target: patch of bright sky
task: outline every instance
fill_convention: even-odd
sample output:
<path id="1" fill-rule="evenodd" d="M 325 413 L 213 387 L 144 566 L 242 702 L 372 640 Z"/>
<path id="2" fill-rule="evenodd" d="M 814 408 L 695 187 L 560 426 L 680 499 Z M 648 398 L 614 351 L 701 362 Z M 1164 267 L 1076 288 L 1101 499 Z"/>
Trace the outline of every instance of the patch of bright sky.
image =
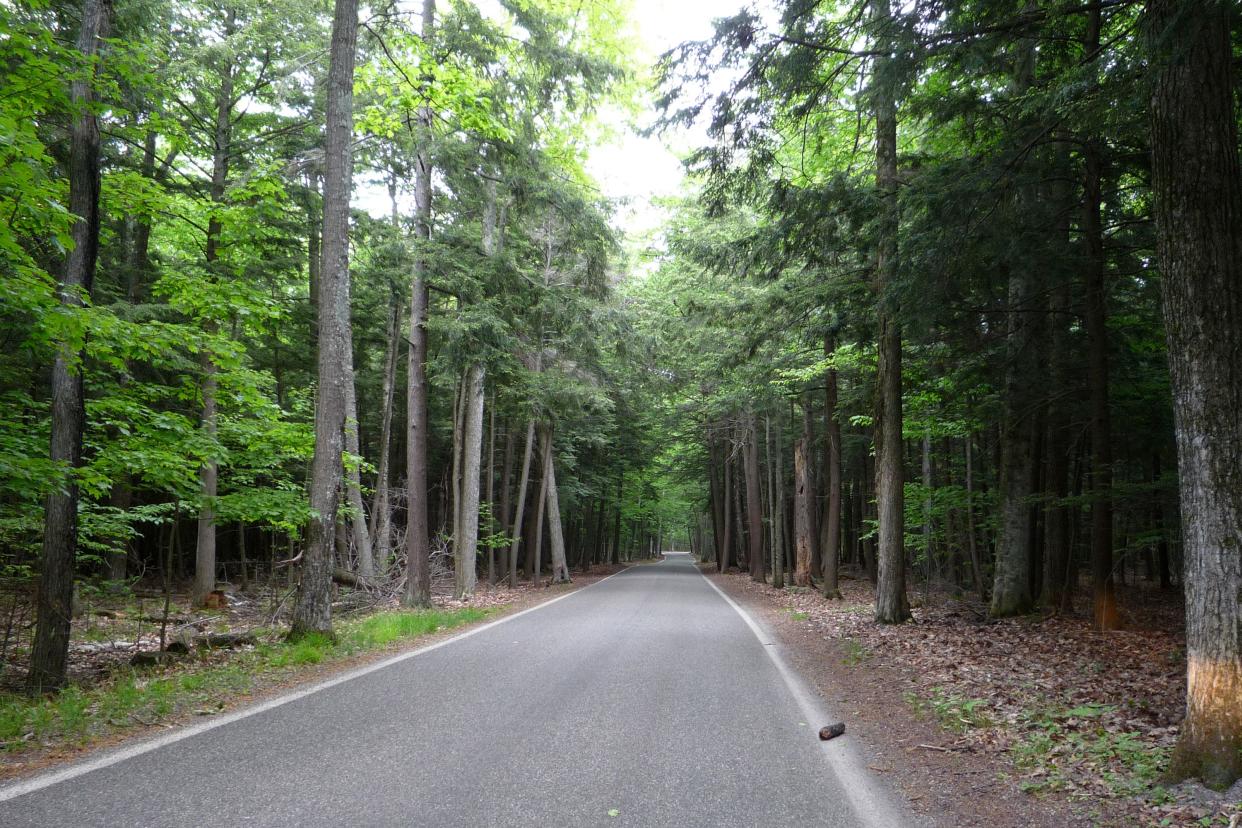
<path id="1" fill-rule="evenodd" d="M 615 222 L 634 240 L 649 236 L 664 220 L 665 212 L 652 202 L 656 199 L 682 193 L 684 174 L 680 156 L 707 141 L 702 129 L 681 129 L 646 137 L 639 132 L 653 122 L 657 114 L 649 104 L 635 120 L 620 111 L 606 111 L 601 118 L 615 137 L 591 149 L 586 169 L 598 181 L 604 195 L 617 203 Z M 735 14 L 744 4 L 739 0 L 683 0 L 633 0 L 632 15 L 639 46 L 638 61 L 652 67 L 661 54 L 685 41 L 707 39 L 714 33 L 714 19 Z"/>

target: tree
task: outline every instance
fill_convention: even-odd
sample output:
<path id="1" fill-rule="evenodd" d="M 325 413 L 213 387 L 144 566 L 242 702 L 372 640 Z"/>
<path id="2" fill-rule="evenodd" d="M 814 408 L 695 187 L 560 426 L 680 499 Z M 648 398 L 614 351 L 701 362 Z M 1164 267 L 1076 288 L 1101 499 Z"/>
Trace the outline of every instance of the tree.
<path id="1" fill-rule="evenodd" d="M 1170 768 L 1174 777 L 1198 776 L 1209 784 L 1223 788 L 1242 776 L 1242 589 L 1242 487 L 1238 483 L 1238 458 L 1242 445 L 1242 273 L 1242 169 L 1239 165 L 1229 4 L 1207 0 L 1185 3 L 1149 0 L 1147 25 L 1155 72 L 1151 102 L 1152 180 L 1177 439 L 1185 562 L 1188 679 L 1186 716 Z"/>
<path id="2" fill-rule="evenodd" d="M 350 338 L 349 205 L 352 175 L 353 84 L 358 25 L 356 0 L 336 0 L 328 76 L 324 163 L 323 264 L 318 287 L 319 333 L 317 403 L 315 411 L 315 447 L 309 496 L 312 517 L 308 524 L 298 596 L 289 635 L 293 640 L 314 633 L 332 635 L 330 590 L 333 565 L 335 532 L 342 476 L 343 431 L 345 427 L 348 374 Z"/>
<path id="3" fill-rule="evenodd" d="M 73 478 L 81 464 L 85 416 L 85 405 L 82 375 L 82 343 L 67 338 L 58 343 L 52 370 L 52 395 L 51 460 L 61 465 L 65 477 L 46 502 L 41 575 L 37 593 L 37 621 L 26 688 L 33 694 L 58 689 L 66 682 L 74 584 L 74 574 L 79 538 L 78 516 L 79 504 L 78 482 Z M 98 255 L 100 178 L 100 135 L 95 106 L 95 90 L 104 40 L 107 36 L 111 6 L 109 0 L 84 0 L 76 47 L 83 63 L 71 86 L 72 121 L 69 166 L 69 211 L 76 217 L 71 230 L 73 247 L 67 255 L 58 293 L 61 304 L 70 315 L 90 300 Z"/>

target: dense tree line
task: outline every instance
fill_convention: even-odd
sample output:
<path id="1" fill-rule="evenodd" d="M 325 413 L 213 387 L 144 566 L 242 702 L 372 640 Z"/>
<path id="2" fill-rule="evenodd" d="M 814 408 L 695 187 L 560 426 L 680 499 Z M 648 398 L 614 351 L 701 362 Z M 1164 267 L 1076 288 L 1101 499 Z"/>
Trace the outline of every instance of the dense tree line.
<path id="1" fill-rule="evenodd" d="M 876 620 L 896 624 L 910 618 L 906 581 L 913 574 L 975 592 L 994 617 L 1087 609 L 1100 630 L 1123 622 L 1118 583 L 1184 588 L 1187 604 L 1189 710 L 1172 771 L 1226 785 L 1242 773 L 1242 653 L 1236 474 L 1239 453 L 1237 221 L 1237 10 L 1229 3 L 1049 2 L 826 3 L 797 1 L 720 20 L 713 39 L 683 45 L 664 56 L 661 90 L 665 125 L 703 123 L 711 140 L 688 158 L 701 190 L 677 209 L 658 268 L 642 298 L 652 321 L 676 314 L 693 345 L 665 339 L 696 434 L 685 433 L 686 474 L 704 481 L 708 495 L 693 523 L 706 555 L 780 587 L 786 578 L 836 597 L 839 562 L 856 565 L 876 583 Z"/>
<path id="2" fill-rule="evenodd" d="M 469 3 L 396 4 L 86 0 L 78 4 L 31 1 L 0 8 L 3 60 L 0 263 L 3 354 L 0 358 L 0 554 L 7 585 L 37 591 L 38 609 L 28 684 L 35 693 L 64 685 L 75 582 L 132 584 L 147 575 L 190 582 L 192 602 L 204 604 L 220 584 L 289 579 L 298 585 L 290 635 L 331 634 L 332 584 L 405 580 L 405 601 L 414 607 L 430 603 L 432 569 L 447 559 L 459 598 L 472 594 L 478 579 L 569 578 L 571 568 L 651 554 L 662 526 L 656 443 L 640 422 L 648 390 L 628 366 L 626 308 L 614 289 L 627 265 L 606 204 L 583 167 L 601 106 L 627 106 L 638 87 L 622 10 L 611 3 L 512 2 L 483 13 Z"/>

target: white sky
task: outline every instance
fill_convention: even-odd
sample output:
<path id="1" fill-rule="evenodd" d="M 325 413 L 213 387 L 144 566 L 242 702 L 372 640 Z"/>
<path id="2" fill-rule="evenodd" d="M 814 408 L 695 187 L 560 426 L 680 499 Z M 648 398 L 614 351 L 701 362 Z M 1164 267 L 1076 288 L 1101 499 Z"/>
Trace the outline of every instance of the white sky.
<path id="1" fill-rule="evenodd" d="M 616 214 L 617 223 L 633 237 L 655 230 L 663 218 L 662 211 L 650 205 L 652 197 L 675 195 L 681 191 L 683 171 L 678 155 L 702 143 L 705 133 L 680 130 L 659 136 L 643 137 L 637 132 L 652 122 L 656 113 L 650 109 L 640 114 L 637 123 L 630 124 L 618 113 L 607 119 L 617 134 L 617 139 L 593 149 L 587 167 L 607 197 L 623 201 Z M 639 59 L 651 65 L 661 53 L 685 41 L 705 39 L 713 33 L 712 20 L 735 13 L 743 4 L 742 0 L 633 0 L 633 17 L 640 45 Z"/>

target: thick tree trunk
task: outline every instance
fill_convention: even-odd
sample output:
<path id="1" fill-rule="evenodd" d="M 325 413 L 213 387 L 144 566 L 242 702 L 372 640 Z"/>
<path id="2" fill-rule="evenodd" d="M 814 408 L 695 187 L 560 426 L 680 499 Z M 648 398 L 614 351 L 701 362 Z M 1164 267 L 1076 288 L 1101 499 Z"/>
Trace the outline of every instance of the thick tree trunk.
<path id="1" fill-rule="evenodd" d="M 794 521 L 796 560 L 794 575 L 794 584 L 801 587 L 811 587 L 812 536 L 811 521 L 811 511 L 814 507 L 810 495 L 809 479 L 811 475 L 810 468 L 809 452 L 806 439 L 802 436 L 794 444 L 794 472 L 795 480 Z"/>
<path id="2" fill-rule="evenodd" d="M 485 374 L 482 364 L 474 364 L 468 370 L 465 384 L 463 442 L 460 478 L 460 502 L 459 535 L 454 539 L 457 552 L 455 563 L 456 579 L 456 596 L 459 600 L 472 596 L 477 582 L 477 568 L 481 458 L 483 437 L 483 419 Z"/>
<path id="3" fill-rule="evenodd" d="M 429 299 L 426 246 L 431 236 L 431 192 L 432 164 L 430 153 L 431 109 L 424 105 L 417 114 L 419 144 L 415 162 L 415 234 L 421 246 L 414 258 L 409 331 L 407 398 L 407 513 L 406 541 L 407 585 L 403 601 L 407 606 L 424 607 L 431 604 L 430 561 L 428 514 L 428 383 L 426 365 L 428 357 L 427 330 Z M 425 44 L 431 41 L 434 28 L 435 0 L 423 0 L 420 35 Z"/>
<path id="4" fill-rule="evenodd" d="M 63 484 L 46 497 L 41 570 L 36 593 L 37 617 L 26 687 L 31 694 L 39 694 L 60 688 L 66 682 L 76 556 L 78 547 L 78 489 L 73 473 L 81 464 L 85 419 L 83 382 L 80 371 L 81 355 L 71 342 L 59 342 L 51 374 L 52 413 L 50 455 L 53 462 L 63 464 L 68 472 Z M 69 163 L 69 212 L 77 218 L 70 230 L 75 245 L 68 254 L 60 285 L 59 302 L 71 310 L 81 308 L 81 294 L 89 298 L 93 287 L 99 240 L 100 136 L 94 105 L 94 77 L 80 77 L 71 84 L 71 100 L 74 108 Z M 84 0 L 76 48 L 87 61 L 97 57 L 107 36 L 111 4 L 106 0 Z"/>
<path id="5" fill-rule="evenodd" d="M 1153 189 L 1178 452 L 1184 547 L 1188 683 L 1186 715 L 1170 768 L 1174 778 L 1197 776 L 1222 789 L 1242 776 L 1242 562 L 1242 492 L 1237 461 L 1242 452 L 1242 230 L 1242 182 L 1233 105 L 1235 74 L 1231 58 L 1231 5 L 1217 0 L 1148 0 L 1148 24 L 1156 72 L 1152 100 Z"/>
<path id="6" fill-rule="evenodd" d="M 309 498 L 312 515 L 308 525 L 301 577 L 289 637 L 295 639 L 313 633 L 332 635 L 330 594 L 333 565 L 333 542 L 341 480 L 347 377 L 345 373 L 349 343 L 349 205 L 352 177 L 352 97 L 358 21 L 357 0 L 337 0 L 334 13 L 326 107 L 323 243 L 323 267 L 319 283 L 319 340 L 317 401 L 315 415 L 315 442 Z"/>
<path id="7" fill-rule="evenodd" d="M 824 415 L 826 440 L 824 454 L 824 479 L 827 490 L 827 501 L 822 529 L 822 595 L 831 600 L 841 598 L 838 572 L 841 550 L 842 479 L 841 434 L 840 424 L 837 419 L 838 391 L 838 371 L 833 367 L 826 372 L 825 411 Z M 825 356 L 831 358 L 836 346 L 830 337 L 825 337 L 824 348 Z"/>
<path id="8" fill-rule="evenodd" d="M 551 429 L 546 429 L 543 436 L 543 463 L 547 494 L 546 505 L 549 529 L 551 553 L 552 583 L 565 583 L 571 580 L 567 564 L 565 544 L 563 536 L 558 492 L 555 477 L 553 443 Z"/>
<path id="9" fill-rule="evenodd" d="M 763 530 L 758 441 L 755 417 L 754 412 L 748 412 L 746 418 L 745 475 L 748 530 L 748 556 L 751 579 L 762 583 L 765 579 L 765 571 L 763 545 Z"/>
<path id="10" fill-rule="evenodd" d="M 876 504 L 878 520 L 876 619 L 882 623 L 901 623 L 911 617 L 905 589 L 903 427 L 901 334 L 894 307 L 893 285 L 897 271 L 898 206 L 897 201 L 897 124 L 892 63 L 892 20 L 889 0 L 877 0 L 871 10 L 880 30 L 876 50 L 885 53 L 876 59 L 872 81 L 876 123 L 876 186 L 883 203 L 879 244 L 876 259 L 875 286 L 878 308 L 878 354 L 875 429 L 876 459 Z"/>

